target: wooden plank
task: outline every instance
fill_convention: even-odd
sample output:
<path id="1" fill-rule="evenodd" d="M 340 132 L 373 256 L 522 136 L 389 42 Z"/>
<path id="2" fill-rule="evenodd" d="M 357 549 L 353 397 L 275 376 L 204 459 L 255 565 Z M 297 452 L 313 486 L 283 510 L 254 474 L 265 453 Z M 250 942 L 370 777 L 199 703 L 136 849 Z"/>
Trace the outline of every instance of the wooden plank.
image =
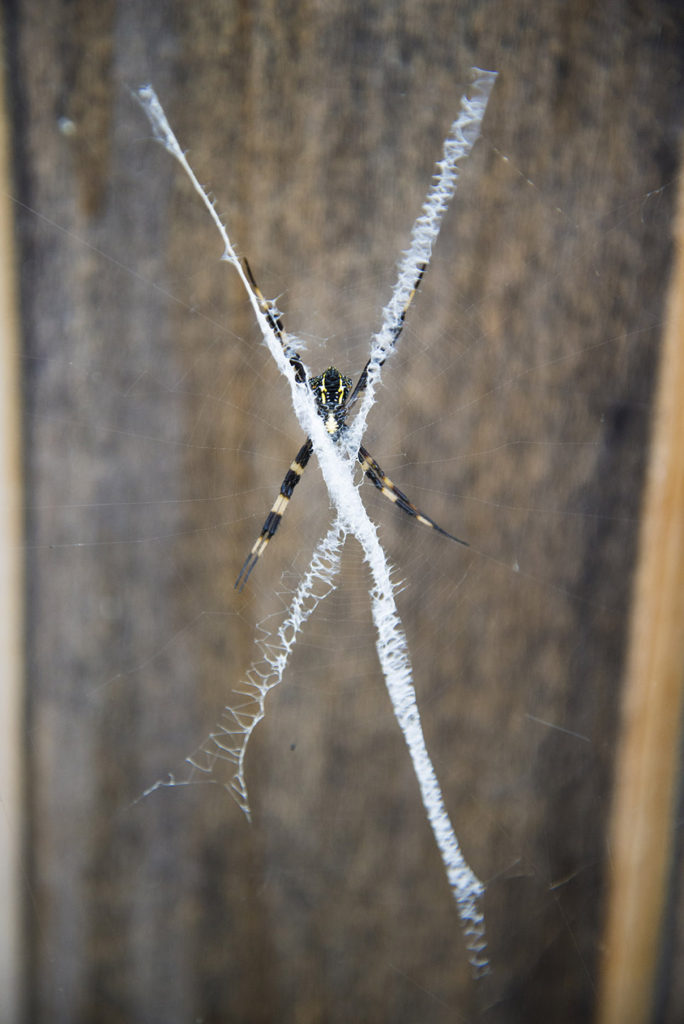
<path id="1" fill-rule="evenodd" d="M 618 759 L 609 864 L 611 896 L 606 931 L 600 1021 L 604 1024 L 634 1024 L 662 1018 L 656 1008 L 658 973 L 662 968 L 665 910 L 670 908 L 677 805 L 681 787 L 681 740 L 684 680 L 684 356 L 684 193 L 680 184 L 679 211 L 675 227 L 676 258 L 670 290 L 640 542 L 640 549 L 622 713 L 623 728 Z"/>

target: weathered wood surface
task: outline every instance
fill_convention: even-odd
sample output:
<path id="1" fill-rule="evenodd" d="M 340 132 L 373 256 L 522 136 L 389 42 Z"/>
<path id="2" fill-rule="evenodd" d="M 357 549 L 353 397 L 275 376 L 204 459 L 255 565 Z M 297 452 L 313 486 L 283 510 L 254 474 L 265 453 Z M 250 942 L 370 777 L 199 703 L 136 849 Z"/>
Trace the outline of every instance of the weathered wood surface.
<path id="1" fill-rule="evenodd" d="M 452 4 L 67 3 L 21 0 L 7 8 L 8 66 L 13 94 L 18 232 L 24 320 L 29 593 L 27 983 L 31 1021 L 319 1021 L 588 1020 L 594 1007 L 602 920 L 607 826 L 625 634 L 670 243 L 682 107 L 682 22 L 676 4 Z M 232 583 L 300 439 L 280 384 L 210 227 L 175 165 L 155 143 L 128 90 L 150 80 L 267 295 L 278 296 L 289 326 L 310 338 L 309 359 L 358 367 L 472 64 L 500 70 L 482 142 L 471 160 L 368 431 L 368 446 L 399 484 L 443 524 L 471 541 L 468 553 L 420 535 L 367 487 L 363 493 L 406 587 L 400 599 L 429 745 L 465 855 L 488 887 L 485 907 L 494 973 L 485 986 L 472 987 L 455 911 L 376 663 L 363 567 L 349 544 L 342 590 L 323 605 L 249 750 L 252 827 L 218 786 L 164 790 L 132 806 L 145 787 L 177 766 L 212 725 L 230 687 L 250 664 L 256 622 L 274 610 L 282 570 L 301 570 L 328 506 L 316 476 L 242 597 Z M 674 949 L 664 953 L 663 1019 L 682 1019 L 684 992 L 673 971 L 682 917 L 674 908 Z"/>

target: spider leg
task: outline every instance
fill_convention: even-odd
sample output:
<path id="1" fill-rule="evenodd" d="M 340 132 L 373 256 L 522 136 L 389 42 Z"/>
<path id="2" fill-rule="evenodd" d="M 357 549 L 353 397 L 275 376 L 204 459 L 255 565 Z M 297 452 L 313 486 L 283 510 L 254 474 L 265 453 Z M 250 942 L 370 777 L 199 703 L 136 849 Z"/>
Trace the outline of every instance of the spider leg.
<path id="1" fill-rule="evenodd" d="M 418 274 L 407 300 L 403 308 L 394 323 L 389 326 L 391 337 L 391 348 L 394 348 L 401 334 L 407 312 L 419 287 L 427 267 L 427 263 L 423 263 L 418 266 Z M 345 413 L 350 410 L 367 386 L 367 377 L 371 359 L 369 359 L 364 367 L 362 372 L 346 405 Z M 377 365 L 384 366 L 385 358 Z"/>
<path id="2" fill-rule="evenodd" d="M 290 466 L 281 485 L 279 494 L 266 519 L 260 534 L 249 553 L 242 567 L 235 583 L 235 588 L 241 591 L 246 583 L 253 569 L 269 542 L 276 532 L 286 509 L 295 487 L 299 482 L 309 460 L 312 450 L 312 442 L 308 438 L 300 449 Z"/>
<path id="3" fill-rule="evenodd" d="M 467 542 L 449 533 L 441 527 L 437 523 L 411 503 L 409 499 L 394 484 L 386 475 L 382 469 L 362 445 L 358 453 L 358 459 L 366 475 L 380 491 L 386 497 L 406 513 L 424 525 L 428 526 L 445 536 L 465 546 L 469 546 Z"/>
<path id="4" fill-rule="evenodd" d="M 275 303 L 265 298 L 255 279 L 250 266 L 246 257 L 240 257 L 240 262 L 262 312 L 266 318 L 271 329 L 278 339 L 286 357 L 295 370 L 295 376 L 298 383 L 306 383 L 306 373 L 299 354 L 287 343 L 285 331 L 280 313 Z"/>

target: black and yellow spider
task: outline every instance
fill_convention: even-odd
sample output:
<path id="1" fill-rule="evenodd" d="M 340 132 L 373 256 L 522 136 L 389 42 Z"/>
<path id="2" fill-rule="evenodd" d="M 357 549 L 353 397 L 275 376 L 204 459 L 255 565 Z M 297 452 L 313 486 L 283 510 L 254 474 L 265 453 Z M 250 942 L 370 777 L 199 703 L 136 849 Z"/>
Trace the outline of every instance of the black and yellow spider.
<path id="1" fill-rule="evenodd" d="M 308 380 L 300 356 L 286 342 L 280 313 L 273 303 L 264 298 L 253 276 L 247 260 L 243 257 L 241 262 L 262 312 L 281 344 L 287 358 L 294 369 L 297 382 L 308 385 L 314 397 L 318 412 L 334 442 L 345 432 L 347 415 L 366 387 L 370 358 L 366 364 L 355 386 L 352 380 L 331 366 L 321 374 Z M 235 587 L 242 590 L 257 562 L 277 530 L 293 492 L 307 465 L 313 449 L 311 439 L 307 438 L 291 464 L 280 487 L 280 491 L 265 521 L 260 534 L 249 553 L 236 580 Z M 359 446 L 358 459 L 366 475 L 381 492 L 407 514 L 457 543 L 467 546 L 467 542 L 449 533 L 414 505 L 394 484 L 364 447 Z M 405 316 L 422 279 L 426 266 L 422 264 L 407 301 L 390 329 L 391 347 L 395 345 L 403 327 Z"/>

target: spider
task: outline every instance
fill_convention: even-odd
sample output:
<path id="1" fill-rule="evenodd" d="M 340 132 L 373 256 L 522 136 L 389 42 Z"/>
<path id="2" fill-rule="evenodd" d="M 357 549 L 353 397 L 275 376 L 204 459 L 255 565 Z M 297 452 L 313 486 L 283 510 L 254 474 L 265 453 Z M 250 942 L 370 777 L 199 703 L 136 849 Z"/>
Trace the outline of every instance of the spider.
<path id="1" fill-rule="evenodd" d="M 256 282 L 246 257 L 241 257 L 240 261 L 259 305 L 294 370 L 297 383 L 307 384 L 312 391 L 318 411 L 333 441 L 337 441 L 344 433 L 349 412 L 366 387 L 370 358 L 366 363 L 355 386 L 350 378 L 331 365 L 323 373 L 308 380 L 300 356 L 286 342 L 280 313 L 274 303 L 265 298 Z M 234 587 L 241 591 L 268 544 L 275 534 L 294 491 L 309 461 L 313 448 L 311 439 L 307 438 L 291 464 L 282 482 L 279 493 L 265 521 L 258 537 L 245 560 Z M 414 505 L 402 491 L 392 482 L 369 452 L 361 445 L 358 452 L 358 459 L 367 478 L 392 502 L 411 517 L 461 545 L 468 546 L 467 542 L 448 532 Z M 418 267 L 418 274 L 405 305 L 391 328 L 391 348 L 395 345 L 402 331 L 406 314 L 424 275 L 426 263 Z"/>

